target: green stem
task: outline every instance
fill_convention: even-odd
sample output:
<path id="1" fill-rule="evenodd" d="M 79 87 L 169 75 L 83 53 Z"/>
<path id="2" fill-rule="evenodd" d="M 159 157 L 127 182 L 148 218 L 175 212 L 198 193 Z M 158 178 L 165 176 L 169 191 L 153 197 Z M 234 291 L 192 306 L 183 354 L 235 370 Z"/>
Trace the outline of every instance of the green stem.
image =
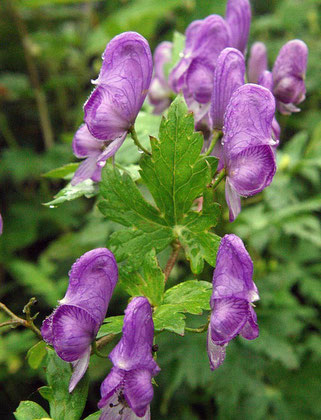
<path id="1" fill-rule="evenodd" d="M 12 148 L 17 148 L 19 147 L 18 143 L 15 138 L 9 126 L 8 121 L 4 113 L 0 112 L 0 132 L 2 132 L 4 138 L 8 146 Z"/>
<path id="2" fill-rule="evenodd" d="M 221 181 L 226 177 L 226 174 L 225 167 L 218 175 L 215 179 L 212 185 L 211 186 L 212 189 L 215 190 Z"/>
<path id="3" fill-rule="evenodd" d="M 151 156 L 151 153 L 143 146 L 142 145 L 139 140 L 134 126 L 131 126 L 128 131 L 130 133 L 133 140 L 137 147 L 143 151 L 146 154 L 150 156 Z"/>
<path id="4" fill-rule="evenodd" d="M 213 135 L 213 137 L 208 149 L 204 155 L 205 156 L 209 156 L 213 150 L 217 142 L 221 137 L 222 134 L 221 131 L 217 130 L 214 130 Z"/>
<path id="5" fill-rule="evenodd" d="M 167 262 L 164 272 L 165 276 L 165 284 L 168 279 L 171 272 L 175 264 L 177 258 L 179 254 L 181 248 L 181 244 L 178 242 L 174 242 L 173 245 L 173 249 L 168 261 Z"/>

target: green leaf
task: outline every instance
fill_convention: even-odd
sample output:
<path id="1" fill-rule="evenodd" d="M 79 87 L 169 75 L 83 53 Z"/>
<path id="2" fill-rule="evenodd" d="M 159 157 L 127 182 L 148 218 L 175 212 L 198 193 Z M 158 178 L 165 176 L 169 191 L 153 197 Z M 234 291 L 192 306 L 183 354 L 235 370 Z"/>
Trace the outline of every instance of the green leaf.
<path id="1" fill-rule="evenodd" d="M 153 315 L 154 327 L 156 331 L 161 331 L 166 330 L 183 336 L 185 327 L 185 316 L 177 310 L 176 311 L 175 305 L 170 304 L 162 305 L 157 307 Z"/>
<path id="2" fill-rule="evenodd" d="M 153 306 L 158 306 L 161 304 L 163 297 L 165 281 L 165 276 L 158 264 L 154 248 L 150 253 L 146 254 L 143 262 L 142 269 L 138 272 L 128 273 L 128 271 L 124 269 L 120 269 L 120 276 L 122 287 L 132 296 L 143 296 L 147 297 Z"/>
<path id="3" fill-rule="evenodd" d="M 32 369 L 38 369 L 41 363 L 47 352 L 46 349 L 46 344 L 44 341 L 40 341 L 32 347 L 29 350 L 27 354 L 27 358 L 29 365 Z"/>
<path id="4" fill-rule="evenodd" d="M 21 401 L 17 409 L 13 414 L 14 414 L 16 420 L 38 420 L 44 418 L 49 418 L 49 416 L 45 410 L 39 405 L 36 403 L 32 401 Z"/>
<path id="5" fill-rule="evenodd" d="M 114 253 L 118 263 L 127 259 L 127 269 L 133 271 L 141 266 L 146 254 L 154 248 L 158 253 L 162 250 L 174 239 L 172 229 L 168 225 L 157 209 L 145 201 L 132 179 L 128 174 L 124 173 L 121 175 L 119 171 L 110 165 L 106 165 L 102 174 L 102 181 L 100 185 L 100 190 L 102 198 L 98 205 L 101 212 L 109 219 L 128 227 L 124 230 L 118 231 L 110 236 L 109 246 Z"/>
<path id="6" fill-rule="evenodd" d="M 101 416 L 101 411 L 98 411 L 94 413 L 85 418 L 84 420 L 99 420 L 100 414 Z"/>
<path id="7" fill-rule="evenodd" d="M 173 35 L 173 39 L 172 44 L 173 42 L 171 60 L 164 65 L 164 71 L 165 79 L 168 79 L 168 77 L 172 69 L 174 68 L 181 58 L 181 53 L 182 55 L 185 45 L 185 35 L 184 35 L 177 31 L 175 31 Z"/>
<path id="8" fill-rule="evenodd" d="M 107 335 L 112 334 L 116 334 L 114 335 L 121 333 L 122 331 L 124 316 L 112 316 L 114 317 L 109 317 L 104 320 L 104 323 L 99 330 L 98 335 L 97 333 L 97 338 L 100 338 Z"/>
<path id="9" fill-rule="evenodd" d="M 96 195 L 98 191 L 98 188 L 92 180 L 88 179 L 74 186 L 73 187 L 70 183 L 65 187 L 56 195 L 55 195 L 53 200 L 43 204 L 46 206 L 53 208 L 67 201 L 71 201 L 83 196 L 90 198 Z"/>
<path id="10" fill-rule="evenodd" d="M 178 284 L 171 288 L 166 291 L 164 298 L 164 304 L 169 304 L 173 305 L 176 309 L 182 312 L 187 312 L 191 314 L 197 315 L 201 315 L 203 310 L 210 310 L 210 306 L 209 303 L 212 291 L 212 284 L 205 281 L 190 280 Z"/>
<path id="11" fill-rule="evenodd" d="M 38 391 L 42 397 L 48 401 L 52 400 L 53 396 L 53 392 L 51 387 L 49 386 L 45 386 L 38 388 Z"/>
<path id="12" fill-rule="evenodd" d="M 75 172 L 79 165 L 79 163 L 70 163 L 68 164 L 61 166 L 63 167 L 56 168 L 47 172 L 42 175 L 44 177 L 57 179 L 69 179 L 71 175 Z"/>
<path id="13" fill-rule="evenodd" d="M 168 223 L 173 225 L 179 223 L 190 208 L 194 200 L 201 195 L 205 187 L 211 180 L 211 171 L 208 162 L 200 156 L 203 144 L 203 137 L 201 133 L 194 131 L 194 121 L 193 114 L 189 112 L 183 98 L 178 96 L 170 107 L 168 113 L 168 117 L 162 119 L 159 132 L 159 140 L 153 137 L 151 138 L 152 156 L 144 156 L 141 162 L 141 176 L 148 187 L 158 207 Z"/>
<path id="14" fill-rule="evenodd" d="M 77 420 L 81 417 L 86 401 L 88 390 L 88 375 L 85 375 L 78 384 L 73 392 L 69 394 L 68 387 L 72 371 L 71 364 L 65 362 L 57 356 L 54 350 L 48 348 L 47 366 L 46 373 L 47 381 L 52 390 L 52 394 L 50 400 L 49 399 L 51 417 L 55 420 Z"/>

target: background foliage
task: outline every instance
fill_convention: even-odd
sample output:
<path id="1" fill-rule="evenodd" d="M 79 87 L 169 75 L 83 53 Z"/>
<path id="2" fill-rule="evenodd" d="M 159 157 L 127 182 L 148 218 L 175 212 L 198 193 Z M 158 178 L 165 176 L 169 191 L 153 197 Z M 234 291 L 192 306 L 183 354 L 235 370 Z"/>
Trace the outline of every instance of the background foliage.
<path id="1" fill-rule="evenodd" d="M 254 342 L 238 339 L 231 343 L 224 365 L 214 373 L 210 371 L 205 348 L 206 335 L 189 333 L 183 338 L 173 333 L 161 334 L 156 338 L 159 345 L 158 362 L 162 368 L 152 408 L 154 419 L 192 420 L 231 419 L 318 419 L 321 414 L 321 402 L 319 395 L 321 339 L 318 311 L 321 300 L 319 281 L 320 271 L 321 226 L 317 213 L 320 209 L 321 123 L 319 77 L 321 64 L 321 3 L 314 0 L 252 0 L 253 18 L 250 41 L 259 40 L 267 44 L 271 66 L 280 47 L 289 39 L 302 38 L 310 49 L 307 79 L 307 98 L 300 114 L 279 118 L 282 128 L 281 146 L 278 152 L 278 171 L 271 186 L 258 196 L 243 201 L 243 211 L 235 223 L 229 225 L 227 211 L 223 212 L 217 234 L 232 232 L 242 237 L 255 263 L 255 278 L 261 297 L 256 309 L 260 326 L 260 337 Z M 108 237 L 121 227 L 115 222 L 106 222 L 95 206 L 95 198 L 81 198 L 54 208 L 44 206 L 67 182 L 58 178 L 41 176 L 46 172 L 73 160 L 71 149 L 72 136 L 82 119 L 82 106 L 91 89 L 90 80 L 96 76 L 100 66 L 100 56 L 108 40 L 121 31 L 136 30 L 148 39 L 153 50 L 161 40 L 172 39 L 174 29 L 183 33 L 188 23 L 211 13 L 224 13 L 225 1 L 182 0 L 123 0 L 93 1 L 65 0 L 5 0 L 0 3 L 0 120 L 1 152 L 0 179 L 1 197 L 0 209 L 4 219 L 4 233 L 0 240 L 0 299 L 18 314 L 31 296 L 38 297 L 39 324 L 65 292 L 68 270 L 75 259 L 92 248 L 105 245 Z M 32 400 L 46 407 L 36 389 L 44 385 L 45 373 L 40 362 L 26 360 L 26 352 L 37 342 L 30 331 L 17 331 L 2 328 L 0 343 L 0 414 L 3 419 L 10 419 L 20 400 Z M 89 373 L 91 384 L 84 416 L 94 412 L 99 395 L 99 384 L 110 368 L 108 360 L 103 370 L 101 361 L 94 358 Z M 158 119 L 142 112 L 137 123 L 141 138 L 157 134 Z M 181 257 L 169 281 L 171 287 L 182 280 L 196 278 Z M 131 144 L 125 144 L 117 159 L 119 164 L 131 164 L 134 175 L 139 156 Z M 109 315 L 121 315 L 128 297 L 117 289 L 109 309 Z M 38 95 L 47 102 L 50 127 L 44 126 L 37 105 Z M 198 279 L 211 280 L 212 270 L 207 264 Z M 33 71 L 27 68 L 26 59 L 32 62 L 38 74 L 35 83 Z M 216 194 L 226 209 L 221 187 Z M 164 250 L 159 262 L 164 265 L 168 256 Z M 186 316 L 190 326 L 194 321 L 193 316 Z M 92 186 L 88 186 L 88 196 L 93 195 Z M 7 318 L 0 311 L 0 323 Z"/>

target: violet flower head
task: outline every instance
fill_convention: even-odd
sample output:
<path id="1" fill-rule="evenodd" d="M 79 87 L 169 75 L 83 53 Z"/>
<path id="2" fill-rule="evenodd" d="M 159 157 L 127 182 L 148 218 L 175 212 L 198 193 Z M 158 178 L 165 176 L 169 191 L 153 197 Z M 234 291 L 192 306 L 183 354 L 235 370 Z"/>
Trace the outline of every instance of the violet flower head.
<path id="1" fill-rule="evenodd" d="M 152 318 L 152 310 L 148 300 L 144 297 L 136 297 L 131 300 L 125 311 L 124 323 L 122 333 L 122 338 L 110 354 L 109 357 L 114 366 L 104 381 L 101 386 L 101 399 L 98 404 L 98 407 L 103 410 L 99 420 L 121 420 L 125 419 L 132 420 L 143 418 L 145 420 L 150 419 L 150 410 L 149 405 L 153 397 L 153 387 L 151 383 L 152 377 L 159 373 L 160 369 L 154 360 L 152 354 L 152 350 L 154 331 L 154 326 Z"/>
<path id="2" fill-rule="evenodd" d="M 214 84 L 213 88 L 210 112 L 214 129 L 222 130 L 224 114 L 227 106 L 232 95 L 235 90 L 245 83 L 245 61 L 243 55 L 237 50 L 233 48 L 226 48 L 221 53 L 217 61 L 214 76 Z"/>
<path id="3" fill-rule="evenodd" d="M 205 19 L 192 22 L 188 27 L 186 31 L 186 37 L 185 48 L 183 52 L 183 56 L 179 62 L 170 73 L 169 80 L 170 85 L 174 92 L 179 93 L 184 87 L 197 100 L 202 103 L 208 102 L 211 96 L 212 76 L 218 56 L 223 49 L 229 46 L 230 38 L 228 25 L 222 17 L 217 15 L 210 15 Z"/>
<path id="4" fill-rule="evenodd" d="M 251 21 L 251 8 L 249 0 L 228 0 L 226 8 L 226 13 L 225 18 L 229 26 L 230 32 L 230 36 L 231 40 L 230 45 L 240 51 L 244 54 L 246 50 Z"/>
<path id="5" fill-rule="evenodd" d="M 249 255 L 241 239 L 232 233 L 223 237 L 217 254 L 216 265 L 213 276 L 213 290 L 210 302 L 211 309 L 212 309 L 208 334 L 207 348 L 211 369 L 213 370 L 219 367 L 223 362 L 225 358 L 226 347 L 229 342 L 239 334 L 248 340 L 252 340 L 258 337 L 259 333 L 257 322 L 257 318 L 251 303 L 259 299 L 258 290 L 252 279 L 253 275 L 253 264 Z"/>
<path id="6" fill-rule="evenodd" d="M 84 107 L 85 115 L 85 122 L 91 134 L 99 140 L 107 141 L 106 140 L 118 142 L 117 150 L 124 140 L 129 129 L 134 123 L 138 113 L 141 108 L 149 89 L 152 75 L 152 58 L 150 49 L 147 40 L 136 32 L 125 32 L 115 37 L 109 42 L 103 55 L 103 64 L 98 79 L 94 82 L 97 86 L 87 101 Z"/>
<path id="7" fill-rule="evenodd" d="M 155 106 L 154 113 L 161 114 L 170 104 L 171 89 L 170 88 L 164 71 L 164 67 L 166 63 L 170 62 L 172 55 L 172 50 L 173 44 L 170 42 L 164 41 L 157 46 L 154 53 L 154 74 L 149 91 L 148 96 L 151 104 Z"/>
<path id="8" fill-rule="evenodd" d="M 250 196 L 259 193 L 271 183 L 276 170 L 275 154 L 270 146 L 275 145 L 275 141 L 272 137 L 272 123 L 275 111 L 275 101 L 271 92 L 267 88 L 252 84 L 247 84 L 238 88 L 232 96 L 225 113 L 223 130 L 224 136 L 222 141 L 226 172 L 227 174 L 225 188 L 226 199 L 230 212 L 230 221 L 234 221 L 241 209 L 240 196 Z"/>
<path id="9" fill-rule="evenodd" d="M 308 49 L 305 43 L 300 40 L 293 40 L 286 43 L 281 49 L 273 67 L 273 82 L 274 86 L 273 91 L 275 97 L 277 101 L 278 110 L 283 114 L 290 114 L 301 110 L 294 105 L 301 103 L 305 98 L 306 89 L 304 80 L 307 66 Z"/>
<path id="10" fill-rule="evenodd" d="M 98 248 L 86 253 L 74 263 L 69 274 L 69 285 L 65 297 L 59 301 L 59 305 L 49 317 L 44 320 L 41 330 L 42 335 L 45 341 L 53 346 L 59 357 L 68 362 L 72 362 L 74 368 L 69 387 L 71 393 L 88 368 L 91 349 L 91 343 L 94 339 L 104 319 L 113 291 L 118 279 L 118 270 L 114 256 L 107 248 Z"/>
<path id="11" fill-rule="evenodd" d="M 265 44 L 261 42 L 257 42 L 252 45 L 250 52 L 250 56 L 248 62 L 248 81 L 251 83 L 258 83 L 259 79 L 263 72 L 267 70 L 268 68 L 267 56 L 267 52 Z"/>

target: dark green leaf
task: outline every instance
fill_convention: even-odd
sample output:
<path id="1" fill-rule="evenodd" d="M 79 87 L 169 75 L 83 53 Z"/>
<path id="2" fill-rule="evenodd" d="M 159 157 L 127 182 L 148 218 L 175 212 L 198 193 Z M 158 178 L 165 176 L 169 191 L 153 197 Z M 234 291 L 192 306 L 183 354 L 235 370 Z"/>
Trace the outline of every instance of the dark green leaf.
<path id="1" fill-rule="evenodd" d="M 53 200 L 43 204 L 46 206 L 53 208 L 67 201 L 71 201 L 83 196 L 90 198 L 94 196 L 98 193 L 98 188 L 92 180 L 88 179 L 74 186 L 73 187 L 70 183 L 65 187 L 56 195 L 55 195 Z"/>
<path id="2" fill-rule="evenodd" d="M 45 386 L 38 388 L 38 391 L 42 397 L 48 401 L 52 400 L 53 396 L 53 392 L 51 387 L 49 386 Z"/>
<path id="3" fill-rule="evenodd" d="M 38 369 L 42 361 L 46 354 L 46 344 L 44 341 L 40 341 L 28 350 L 27 357 L 29 365 L 32 369 Z"/>
<path id="4" fill-rule="evenodd" d="M 79 165 L 79 163 L 70 163 L 61 167 L 51 170 L 47 172 L 42 175 L 43 177 L 52 178 L 57 179 L 55 178 L 62 179 L 60 178 L 65 179 L 70 178 L 71 175 L 75 172 Z"/>
<path id="5" fill-rule="evenodd" d="M 165 304 L 167 305 L 162 305 L 156 309 L 153 315 L 154 327 L 156 331 L 161 331 L 166 330 L 180 335 L 184 335 L 185 321 L 185 316 L 177 310 L 176 311 L 175 305 L 169 304 Z"/>
<path id="6" fill-rule="evenodd" d="M 21 401 L 17 409 L 14 413 L 15 419 L 18 420 L 38 420 L 44 418 L 49 418 L 49 416 L 45 410 L 39 405 L 36 403 L 32 401 Z"/>
<path id="7" fill-rule="evenodd" d="M 49 400 L 51 417 L 55 420 L 77 420 L 81 417 L 86 401 L 88 390 L 88 375 L 86 374 L 78 384 L 73 392 L 69 394 L 68 387 L 72 371 L 71 364 L 65 362 L 57 356 L 54 350 L 47 348 L 48 353 L 46 375 L 48 384 L 52 390 L 52 398 Z"/>

